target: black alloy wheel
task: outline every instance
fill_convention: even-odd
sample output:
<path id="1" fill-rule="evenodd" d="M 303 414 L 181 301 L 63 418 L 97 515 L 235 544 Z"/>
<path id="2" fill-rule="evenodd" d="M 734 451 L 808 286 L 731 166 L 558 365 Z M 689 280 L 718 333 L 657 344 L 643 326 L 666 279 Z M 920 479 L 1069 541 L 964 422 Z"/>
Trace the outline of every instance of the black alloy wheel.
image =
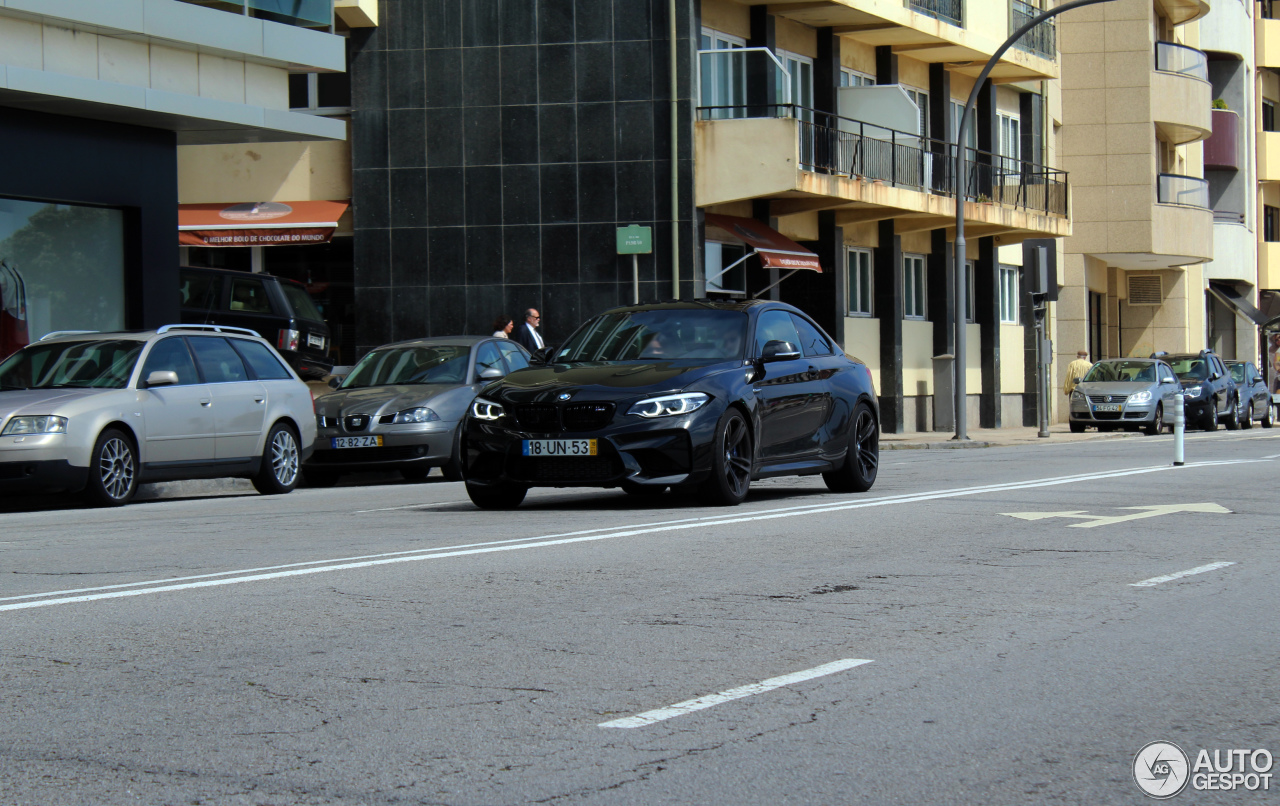
<path id="1" fill-rule="evenodd" d="M 1202 419 L 1202 427 L 1204 431 L 1209 432 L 1218 430 L 1218 403 L 1216 397 L 1208 402 L 1208 414 Z"/>
<path id="2" fill-rule="evenodd" d="M 277 422 L 272 426 L 266 441 L 259 471 L 251 481 L 256 490 L 262 495 L 276 495 L 289 493 L 297 486 L 300 476 L 300 456 L 297 438 L 292 428 L 284 422 Z"/>
<path id="3" fill-rule="evenodd" d="M 1163 413 L 1163 409 L 1162 404 L 1158 404 L 1154 413 L 1152 423 L 1144 428 L 1144 434 L 1151 436 L 1159 435 L 1164 428 Z"/>
<path id="4" fill-rule="evenodd" d="M 103 507 L 121 506 L 129 502 L 137 491 L 139 466 L 136 449 L 131 438 L 119 429 L 107 428 L 99 437 L 95 444 L 91 458 L 87 484 L 84 493 L 90 504 Z"/>
<path id="5" fill-rule="evenodd" d="M 1263 428 L 1272 428 L 1277 420 L 1277 408 L 1275 403 L 1269 401 L 1263 418 L 1261 422 Z"/>
<path id="6" fill-rule="evenodd" d="M 508 510 L 517 508 L 525 498 L 529 488 L 524 486 L 510 483 L 504 483 L 493 485 L 478 485 L 467 482 L 466 489 L 469 497 L 478 508 L 489 510 Z"/>
<path id="7" fill-rule="evenodd" d="M 879 456 L 879 437 L 878 424 L 868 403 L 861 402 L 854 408 L 849 448 L 843 464 L 836 470 L 823 474 L 823 479 L 832 492 L 865 492 L 872 487 L 878 474 Z"/>
<path id="8" fill-rule="evenodd" d="M 1238 430 L 1240 426 L 1239 413 L 1239 407 L 1236 400 L 1230 400 L 1228 410 L 1228 417 L 1225 421 L 1226 429 L 1231 431 Z"/>
<path id="9" fill-rule="evenodd" d="M 1251 400 L 1246 406 L 1242 417 L 1240 421 L 1240 426 L 1245 429 L 1252 429 L 1254 417 L 1253 412 L 1253 405 Z"/>
<path id="10" fill-rule="evenodd" d="M 730 408 L 722 417 L 717 427 L 712 450 L 712 476 L 702 485 L 702 493 L 713 505 L 732 506 L 740 504 L 747 496 L 750 486 L 753 460 L 752 439 L 744 417 L 737 409 Z"/>

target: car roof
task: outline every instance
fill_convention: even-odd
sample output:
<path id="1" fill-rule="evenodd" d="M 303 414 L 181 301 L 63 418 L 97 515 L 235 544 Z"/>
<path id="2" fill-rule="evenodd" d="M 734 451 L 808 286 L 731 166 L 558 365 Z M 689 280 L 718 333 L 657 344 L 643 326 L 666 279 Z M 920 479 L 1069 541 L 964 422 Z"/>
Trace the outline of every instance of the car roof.
<path id="1" fill-rule="evenodd" d="M 800 313 L 799 309 L 786 303 L 773 300 L 757 299 L 720 299 L 698 298 L 689 300 L 670 300 L 619 306 L 609 309 L 605 313 L 653 310 L 724 310 L 744 312 L 767 306 Z"/>
<path id="2" fill-rule="evenodd" d="M 1096 363 L 1105 363 L 1125 361 L 1128 362 L 1154 362 L 1163 360 L 1143 357 L 1113 357 L 1100 359 Z"/>
<path id="3" fill-rule="evenodd" d="M 146 341 L 160 335 L 183 333 L 190 335 L 206 334 L 263 340 L 260 334 L 243 329 L 226 326 L 172 324 L 157 329 L 143 330 L 109 331 L 55 331 L 32 343 L 53 343 L 65 341 L 131 340 Z"/>
<path id="4" fill-rule="evenodd" d="M 380 345 L 372 349 L 378 350 L 396 347 L 421 346 L 439 346 L 443 345 L 456 346 L 465 346 L 469 347 L 486 340 L 497 340 L 498 337 L 488 336 L 459 335 L 453 336 L 429 337 L 405 340 Z M 517 344 L 513 340 L 512 344 Z"/>

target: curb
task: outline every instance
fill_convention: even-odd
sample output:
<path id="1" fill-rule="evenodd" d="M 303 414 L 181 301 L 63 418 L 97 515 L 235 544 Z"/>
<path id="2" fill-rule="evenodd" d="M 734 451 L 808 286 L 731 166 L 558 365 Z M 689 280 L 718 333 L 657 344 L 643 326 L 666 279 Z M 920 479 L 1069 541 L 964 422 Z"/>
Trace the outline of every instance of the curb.
<path id="1" fill-rule="evenodd" d="M 953 450 L 998 447 L 1004 444 L 990 441 L 975 441 L 959 442 L 955 441 L 939 442 L 922 442 L 886 441 L 882 439 L 880 443 L 881 450 L 933 450 L 946 449 Z"/>

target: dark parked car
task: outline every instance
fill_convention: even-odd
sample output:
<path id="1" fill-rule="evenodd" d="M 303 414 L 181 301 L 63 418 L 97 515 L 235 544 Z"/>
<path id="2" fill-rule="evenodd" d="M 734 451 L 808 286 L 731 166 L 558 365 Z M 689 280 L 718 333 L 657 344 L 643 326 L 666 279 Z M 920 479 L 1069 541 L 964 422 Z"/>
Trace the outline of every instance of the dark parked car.
<path id="1" fill-rule="evenodd" d="M 1241 361 L 1226 361 L 1225 363 L 1237 387 L 1240 401 L 1239 423 L 1244 428 L 1251 428 L 1255 420 L 1260 421 L 1263 427 L 1272 428 L 1276 418 L 1276 408 L 1268 389 L 1266 381 L 1253 363 Z"/>
<path id="2" fill-rule="evenodd" d="M 303 285 L 294 281 L 265 274 L 222 269 L 182 267 L 179 276 L 181 309 L 184 322 L 194 324 L 232 325 L 253 330 L 269 341 L 304 380 L 322 379 L 331 371 L 333 363 L 329 356 L 331 337 L 328 326 Z"/>
<path id="3" fill-rule="evenodd" d="M 1158 353 L 1152 356 L 1160 358 L 1170 365 L 1182 384 L 1184 392 L 1185 418 L 1188 425 L 1197 423 L 1206 431 L 1215 431 L 1220 421 L 1230 430 L 1236 430 L 1239 426 L 1238 412 L 1239 408 L 1236 385 L 1221 359 L 1211 350 L 1203 350 L 1198 353 Z"/>
<path id="4" fill-rule="evenodd" d="M 530 487 L 619 487 L 632 494 L 660 493 L 669 487 L 698 494 L 704 502 L 733 506 L 746 498 L 751 481 L 778 476 L 822 474 L 829 488 L 838 492 L 867 491 L 875 481 L 878 467 L 878 405 L 867 365 L 845 355 L 832 339 L 798 309 L 779 302 L 698 300 L 614 308 L 582 324 L 562 347 L 543 350 L 542 363 L 520 370 L 485 388 L 473 403 L 464 430 L 464 474 L 470 499 L 484 509 L 517 507 Z"/>
<path id="5" fill-rule="evenodd" d="M 529 365 L 529 355 L 522 346 L 506 338 L 456 336 L 414 340 L 385 345 L 368 353 L 332 392 L 317 399 L 315 405 L 319 429 L 316 450 L 302 470 L 305 480 L 314 487 L 333 484 L 341 473 L 370 470 L 398 470 L 407 480 L 424 480 L 432 467 L 441 467 L 446 479 L 461 481 L 459 462 L 460 425 L 477 392 L 490 382 Z"/>

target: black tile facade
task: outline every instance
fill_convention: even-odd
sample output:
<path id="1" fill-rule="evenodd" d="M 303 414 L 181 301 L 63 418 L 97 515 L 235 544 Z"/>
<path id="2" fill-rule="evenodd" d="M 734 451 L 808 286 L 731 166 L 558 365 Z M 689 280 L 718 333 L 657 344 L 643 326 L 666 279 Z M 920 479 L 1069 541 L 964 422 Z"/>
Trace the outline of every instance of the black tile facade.
<path id="1" fill-rule="evenodd" d="M 383 0 L 383 26 L 351 36 L 353 176 L 358 353 L 390 340 L 455 333 L 486 334 L 495 315 L 517 316 L 525 307 L 540 307 L 546 339 L 560 340 L 585 317 L 632 299 L 632 260 L 616 255 L 615 228 L 635 223 L 654 227 L 655 253 L 639 259 L 642 299 L 670 297 L 670 144 L 666 0 Z M 692 51 L 696 48 L 697 0 L 680 0 L 681 272 L 690 281 L 695 262 L 692 153 Z"/>

